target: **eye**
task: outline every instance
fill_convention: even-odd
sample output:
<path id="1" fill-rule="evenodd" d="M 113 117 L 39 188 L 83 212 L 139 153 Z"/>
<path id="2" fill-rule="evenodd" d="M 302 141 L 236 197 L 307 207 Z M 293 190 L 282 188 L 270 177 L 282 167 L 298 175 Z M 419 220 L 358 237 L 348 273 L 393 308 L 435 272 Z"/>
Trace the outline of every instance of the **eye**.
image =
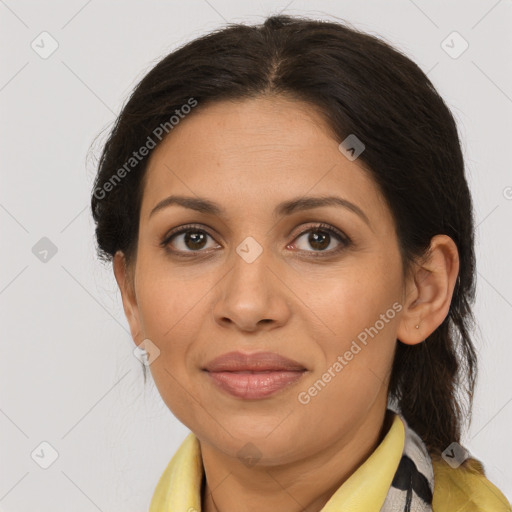
<path id="1" fill-rule="evenodd" d="M 299 250 L 307 252 L 318 253 L 320 254 L 311 254 L 314 256 L 323 256 L 323 253 L 331 254 L 336 253 L 346 248 L 350 243 L 348 237 L 338 230 L 326 224 L 318 224 L 302 232 L 295 240 L 300 240 L 304 237 L 304 246 L 308 245 L 313 248 L 313 252 L 306 247 L 305 248 L 299 247 Z M 296 241 L 288 247 L 298 245 Z"/>
<path id="2" fill-rule="evenodd" d="M 173 253 L 200 252 L 207 252 L 202 250 L 206 245 L 208 237 L 214 239 L 207 232 L 193 225 L 186 225 L 172 231 L 162 240 L 161 245 Z M 168 248 L 172 241 L 175 246 L 174 248 Z"/>

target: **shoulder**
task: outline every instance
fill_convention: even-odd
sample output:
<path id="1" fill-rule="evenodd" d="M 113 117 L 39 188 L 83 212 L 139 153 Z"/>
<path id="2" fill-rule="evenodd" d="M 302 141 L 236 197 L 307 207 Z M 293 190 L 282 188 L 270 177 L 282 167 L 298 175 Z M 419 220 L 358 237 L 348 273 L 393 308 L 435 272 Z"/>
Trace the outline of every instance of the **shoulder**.
<path id="1" fill-rule="evenodd" d="M 456 510 L 460 512 L 512 512 L 511 505 L 501 491 L 486 478 L 483 466 L 478 460 L 471 458 L 466 459 L 460 466 L 453 468 L 441 456 L 432 456 L 434 475 L 433 512 L 452 512 Z"/>

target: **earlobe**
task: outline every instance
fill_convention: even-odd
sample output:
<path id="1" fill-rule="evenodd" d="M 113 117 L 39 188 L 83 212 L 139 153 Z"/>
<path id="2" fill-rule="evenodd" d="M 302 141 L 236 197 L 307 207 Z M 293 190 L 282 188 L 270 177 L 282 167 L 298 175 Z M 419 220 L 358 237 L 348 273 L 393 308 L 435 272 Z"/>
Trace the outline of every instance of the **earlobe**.
<path id="1" fill-rule="evenodd" d="M 124 312 L 130 327 L 132 337 L 136 344 L 138 344 L 137 340 L 140 338 L 140 332 L 141 334 L 139 315 L 134 286 L 133 279 L 126 264 L 126 260 L 124 255 L 121 251 L 117 251 L 113 259 L 113 269 L 116 281 L 120 290 L 122 299 Z"/>
<path id="2" fill-rule="evenodd" d="M 414 345 L 422 342 L 435 331 L 448 315 L 450 305 L 459 270 L 459 259 L 458 252 L 455 242 L 446 235 L 437 235 L 431 239 L 430 250 L 427 255 L 410 278 L 406 288 L 408 292 L 404 300 L 403 312 L 398 329 L 397 337 L 402 343 Z"/>

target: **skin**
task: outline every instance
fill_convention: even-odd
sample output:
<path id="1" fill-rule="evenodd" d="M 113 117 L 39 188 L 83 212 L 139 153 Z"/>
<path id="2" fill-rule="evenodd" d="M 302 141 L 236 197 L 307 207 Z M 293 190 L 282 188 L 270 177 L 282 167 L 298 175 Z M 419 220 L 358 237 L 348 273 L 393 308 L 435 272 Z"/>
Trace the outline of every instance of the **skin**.
<path id="1" fill-rule="evenodd" d="M 135 344 L 149 338 L 161 352 L 149 367 L 162 398 L 174 415 L 199 438 L 207 483 L 202 498 L 205 512 L 280 510 L 292 512 L 320 510 L 340 485 L 370 456 L 390 427 L 386 412 L 388 383 L 397 339 L 408 344 L 422 343 L 446 318 L 460 264 L 454 240 L 442 234 L 432 238 L 430 258 L 418 264 L 405 279 L 393 219 L 377 186 L 359 160 L 350 161 L 338 149 L 339 142 L 310 105 L 281 97 L 263 97 L 213 104 L 183 119 L 151 155 L 141 209 L 136 263 L 128 267 L 121 251 L 114 256 L 114 270 Z M 263 400 L 245 400 L 228 395 L 212 384 L 202 368 L 212 358 L 234 349 L 248 352 L 273 351 L 300 362 L 308 370 L 298 382 Z M 373 325 L 396 301 L 402 308 L 307 405 L 299 402 L 297 393 L 308 390 L 365 329 Z M 370 225 L 349 209 L 329 205 L 274 218 L 271 212 L 279 202 L 302 196 L 337 195 L 355 204 L 367 215 Z M 173 205 L 149 216 L 155 204 L 172 194 L 211 199 L 227 211 L 222 217 Z M 180 234 L 167 246 L 193 255 L 189 259 L 174 256 L 159 245 L 172 228 L 194 222 L 210 235 L 198 249 Z M 344 245 L 332 235 L 319 250 L 307 240 L 320 222 L 334 226 L 353 241 L 336 254 L 335 249 Z M 235 250 L 250 235 L 264 250 L 256 260 L 248 264 Z M 237 454 L 249 441 L 259 449 L 260 459 L 250 468 Z M 322 251 L 331 255 L 314 259 L 314 254 Z"/>

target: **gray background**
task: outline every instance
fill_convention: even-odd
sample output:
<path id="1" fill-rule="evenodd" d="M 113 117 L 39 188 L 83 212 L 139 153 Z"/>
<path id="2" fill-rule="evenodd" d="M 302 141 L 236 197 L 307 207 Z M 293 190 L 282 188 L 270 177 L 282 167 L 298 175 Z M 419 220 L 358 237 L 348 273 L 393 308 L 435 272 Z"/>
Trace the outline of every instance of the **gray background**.
<path id="1" fill-rule="evenodd" d="M 462 139 L 477 221 L 478 284 L 476 314 L 480 327 L 475 334 L 480 360 L 480 378 L 475 398 L 473 424 L 463 439 L 471 454 L 483 461 L 489 478 L 511 499 L 512 485 L 510 428 L 512 423 L 511 357 L 512 273 L 510 269 L 512 204 L 512 174 L 510 163 L 512 104 L 512 0 L 451 1 L 401 0 L 385 1 L 278 1 L 192 0 L 188 2 L 71 0 L 47 2 L 0 0 L 0 116 L 1 179 L 0 196 L 1 253 L 0 278 L 1 345 L 0 370 L 0 511 L 86 511 L 125 512 L 146 510 L 159 476 L 188 431 L 170 414 L 151 382 L 144 388 L 141 366 L 136 357 L 113 273 L 96 260 L 89 204 L 96 157 L 109 127 L 135 84 L 163 55 L 178 46 L 229 21 L 261 22 L 265 15 L 281 11 L 325 19 L 343 18 L 356 27 L 386 39 L 413 59 L 429 76 L 456 117 Z M 40 467 L 52 455 L 44 440 L 58 452 L 58 458 L 47 470 Z M 464 41 L 451 33 L 456 31 L 470 46 L 459 56 Z M 58 44 L 56 51 L 45 59 L 54 39 Z M 88 159 L 88 148 L 101 132 Z M 45 262 L 40 259 L 44 249 L 49 250 Z"/>

